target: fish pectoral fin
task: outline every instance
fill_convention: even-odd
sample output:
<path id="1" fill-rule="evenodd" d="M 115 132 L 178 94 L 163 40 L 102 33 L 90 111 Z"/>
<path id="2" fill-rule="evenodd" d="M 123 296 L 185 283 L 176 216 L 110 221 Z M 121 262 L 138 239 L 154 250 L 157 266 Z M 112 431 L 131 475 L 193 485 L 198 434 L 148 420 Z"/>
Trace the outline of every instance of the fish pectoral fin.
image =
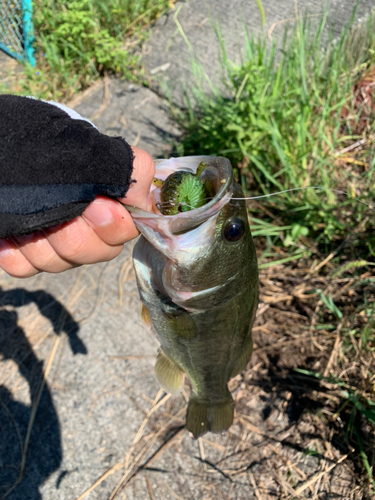
<path id="1" fill-rule="evenodd" d="M 197 334 L 197 328 L 194 321 L 188 313 L 182 308 L 169 299 L 164 298 L 161 304 L 161 308 L 169 324 L 171 329 L 177 334 L 182 337 L 186 339 L 193 339 Z"/>
<path id="2" fill-rule="evenodd" d="M 252 352 L 253 348 L 253 342 L 251 339 L 250 343 L 245 349 L 238 360 L 236 362 L 234 366 L 230 375 L 230 378 L 234 377 L 242 372 L 245 368 L 251 357 Z"/>
<path id="3" fill-rule="evenodd" d="M 182 386 L 184 373 L 169 356 L 166 355 L 162 348 L 160 348 L 157 355 L 155 367 L 155 373 L 158 380 L 160 384 L 166 391 L 175 395 L 178 394 Z"/>
<path id="4" fill-rule="evenodd" d="M 151 319 L 147 308 L 142 302 L 141 309 L 141 319 L 143 323 L 144 323 L 146 327 L 150 327 L 151 329 L 152 324 Z"/>
<path id="5" fill-rule="evenodd" d="M 184 338 L 188 340 L 194 338 L 197 334 L 197 328 L 192 318 L 185 312 L 180 312 L 182 313 L 171 315 L 166 313 L 167 320 L 171 326 L 171 328 L 175 333 Z"/>
<path id="6" fill-rule="evenodd" d="M 234 408 L 234 403 L 232 397 L 230 396 L 226 400 L 215 403 L 209 403 L 205 401 L 202 401 L 197 398 L 192 397 L 189 402 L 186 419 L 186 425 L 188 430 L 197 438 L 205 433 L 209 431 L 214 432 L 219 432 L 227 429 L 233 424 Z"/>

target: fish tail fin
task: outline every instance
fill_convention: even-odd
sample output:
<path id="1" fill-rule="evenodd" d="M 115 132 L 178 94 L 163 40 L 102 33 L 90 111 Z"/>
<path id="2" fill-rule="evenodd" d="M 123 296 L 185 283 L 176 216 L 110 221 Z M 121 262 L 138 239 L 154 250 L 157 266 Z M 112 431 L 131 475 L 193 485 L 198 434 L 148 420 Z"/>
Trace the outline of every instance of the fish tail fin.
<path id="1" fill-rule="evenodd" d="M 192 396 L 189 402 L 187 411 L 186 422 L 187 429 L 197 438 L 205 433 L 209 431 L 214 432 L 219 432 L 228 429 L 233 422 L 234 410 L 234 404 L 232 396 L 229 394 L 228 398 L 219 402 L 213 403 L 198 399 L 197 397 Z"/>

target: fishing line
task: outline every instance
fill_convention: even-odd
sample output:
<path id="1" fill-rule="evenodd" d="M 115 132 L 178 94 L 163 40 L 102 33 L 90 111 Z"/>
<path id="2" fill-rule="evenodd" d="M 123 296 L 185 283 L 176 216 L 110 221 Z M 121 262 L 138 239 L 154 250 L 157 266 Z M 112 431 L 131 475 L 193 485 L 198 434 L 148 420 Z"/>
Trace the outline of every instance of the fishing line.
<path id="1" fill-rule="evenodd" d="M 276 195 L 294 191 L 310 189 L 320 190 L 333 192 L 345 195 L 347 197 L 348 197 L 347 193 L 344 191 L 339 190 L 335 189 L 327 188 L 319 186 L 306 186 L 308 187 L 303 187 L 293 188 L 273 193 L 258 196 L 252 197 L 235 198 L 233 197 L 230 199 L 235 200 L 253 200 L 270 197 Z M 357 198 L 353 198 L 354 200 L 367 206 L 370 208 L 373 206 Z"/>
<path id="2" fill-rule="evenodd" d="M 344 195 L 348 198 L 348 194 L 344 191 L 335 189 L 327 188 L 320 186 L 308 186 L 302 187 L 292 188 L 273 193 L 251 197 L 232 197 L 231 200 L 254 200 L 272 197 L 273 196 L 290 192 L 311 189 L 317 190 L 328 191 Z M 374 207 L 370 204 L 365 202 L 357 198 L 352 198 L 357 202 L 362 204 L 370 208 Z M 160 207 L 170 204 L 171 200 L 168 202 L 161 202 L 157 203 L 157 207 L 160 211 Z M 177 205 L 181 206 L 183 205 L 188 207 L 193 210 L 195 208 L 185 202 L 181 202 Z M 208 201 L 213 199 L 213 197 L 207 197 L 206 200 Z M 126 204 L 123 205 L 126 207 Z"/>
<path id="3" fill-rule="evenodd" d="M 335 189 L 327 188 L 320 186 L 308 186 L 302 187 L 292 188 L 285 190 L 273 193 L 251 197 L 231 197 L 231 200 L 254 200 L 259 199 L 266 198 L 277 195 L 295 191 L 311 189 L 326 191 L 334 192 L 335 193 L 342 194 L 348 197 L 348 194 L 344 191 Z M 370 208 L 374 208 L 371 205 L 357 198 L 352 199 L 367 206 Z M 188 205 L 184 202 L 182 202 L 178 205 Z M 214 198 L 211 197 L 205 199 L 210 200 Z"/>

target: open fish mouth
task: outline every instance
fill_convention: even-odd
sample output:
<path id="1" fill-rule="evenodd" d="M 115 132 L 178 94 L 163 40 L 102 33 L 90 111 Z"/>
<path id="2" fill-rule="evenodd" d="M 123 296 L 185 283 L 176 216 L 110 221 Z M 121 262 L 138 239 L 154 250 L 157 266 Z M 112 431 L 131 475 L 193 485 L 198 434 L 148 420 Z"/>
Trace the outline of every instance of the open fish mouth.
<path id="1" fill-rule="evenodd" d="M 222 157 L 202 156 L 186 157 L 155 161 L 156 171 L 155 177 L 164 181 L 170 174 L 179 171 L 186 171 L 195 174 L 200 163 L 205 162 L 205 168 L 201 176 L 202 181 L 209 180 L 213 188 L 214 196 L 201 207 L 171 216 L 164 215 L 159 211 L 160 201 L 160 190 L 156 186 L 151 186 L 150 195 L 153 211 L 147 212 L 135 207 L 126 205 L 133 218 L 136 225 L 142 234 L 153 244 L 156 232 L 167 238 L 173 238 L 200 225 L 212 217 L 216 216 L 229 201 L 232 195 L 233 177 L 231 165 L 228 159 Z"/>

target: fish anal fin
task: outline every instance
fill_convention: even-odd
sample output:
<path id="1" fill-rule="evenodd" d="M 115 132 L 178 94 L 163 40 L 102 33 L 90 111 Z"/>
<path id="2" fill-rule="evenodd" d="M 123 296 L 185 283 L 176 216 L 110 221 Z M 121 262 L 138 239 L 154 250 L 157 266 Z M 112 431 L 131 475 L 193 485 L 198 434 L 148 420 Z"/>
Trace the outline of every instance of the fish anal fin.
<path id="1" fill-rule="evenodd" d="M 233 368 L 231 373 L 230 378 L 234 377 L 242 372 L 245 368 L 251 357 L 252 352 L 253 348 L 253 341 L 251 340 L 249 344 L 245 349 L 238 360 L 236 362 Z"/>
<path id="2" fill-rule="evenodd" d="M 166 391 L 175 395 L 178 394 L 182 386 L 184 373 L 169 356 L 166 355 L 162 348 L 160 348 L 157 355 L 155 367 L 155 373 L 158 380 L 160 384 Z"/>
<path id="3" fill-rule="evenodd" d="M 226 400 L 215 403 L 209 403 L 205 401 L 202 401 L 197 398 L 191 398 L 188 405 L 186 420 L 187 429 L 197 438 L 205 433 L 209 431 L 214 432 L 219 432 L 227 429 L 233 424 L 234 408 L 234 403 L 232 397 L 230 396 Z"/>

